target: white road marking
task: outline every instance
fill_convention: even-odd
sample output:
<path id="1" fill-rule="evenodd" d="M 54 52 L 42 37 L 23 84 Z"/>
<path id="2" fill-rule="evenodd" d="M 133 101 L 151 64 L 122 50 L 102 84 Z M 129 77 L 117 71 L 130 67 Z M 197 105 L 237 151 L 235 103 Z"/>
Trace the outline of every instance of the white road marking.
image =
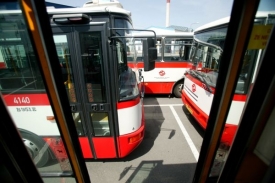
<path id="1" fill-rule="evenodd" d="M 160 106 L 164 107 L 167 106 L 165 107 L 176 106 L 182 106 L 185 104 L 161 104 L 159 105 L 144 105 L 144 107 L 155 107 Z"/>
<path id="2" fill-rule="evenodd" d="M 197 161 L 198 161 L 199 155 L 199 153 L 194 144 L 188 133 L 180 119 L 175 110 L 173 107 L 175 105 L 171 105 L 169 106 L 179 126 L 188 144 L 189 145 L 192 152 L 196 160 Z"/>

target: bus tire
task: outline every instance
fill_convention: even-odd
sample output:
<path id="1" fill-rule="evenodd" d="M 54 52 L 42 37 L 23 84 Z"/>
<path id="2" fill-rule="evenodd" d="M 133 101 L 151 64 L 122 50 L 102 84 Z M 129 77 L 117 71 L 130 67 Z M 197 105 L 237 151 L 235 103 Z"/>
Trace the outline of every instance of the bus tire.
<path id="1" fill-rule="evenodd" d="M 38 168 L 42 167 L 46 165 L 49 159 L 49 156 L 48 147 L 46 143 L 42 138 L 35 134 L 31 132 L 21 129 L 19 131 L 21 135 L 23 141 L 33 161 L 37 168 Z M 42 152 L 43 151 L 45 152 Z"/>
<path id="2" fill-rule="evenodd" d="M 175 97 L 180 98 L 181 98 L 182 93 L 181 93 L 183 82 L 178 82 L 180 83 L 176 83 L 175 87 L 174 85 L 173 93 Z"/>

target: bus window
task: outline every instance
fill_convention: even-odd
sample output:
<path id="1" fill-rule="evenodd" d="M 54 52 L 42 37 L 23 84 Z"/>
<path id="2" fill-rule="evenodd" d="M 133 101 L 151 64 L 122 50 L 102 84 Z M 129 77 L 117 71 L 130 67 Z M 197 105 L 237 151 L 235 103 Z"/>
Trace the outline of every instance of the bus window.
<path id="1" fill-rule="evenodd" d="M 139 90 L 137 85 L 135 73 L 127 66 L 127 60 L 125 60 L 125 56 L 124 53 L 125 53 L 124 49 L 124 44 L 119 41 L 118 40 L 116 45 L 117 49 L 118 65 L 119 66 L 118 70 L 119 76 L 119 85 L 120 99 L 123 100 L 129 99 L 137 96 L 138 94 L 139 96 Z"/>
<path id="2" fill-rule="evenodd" d="M 188 42 L 186 40 L 179 38 L 164 38 L 164 45 L 165 43 L 164 50 L 164 56 L 163 60 L 166 61 L 184 61 L 185 55 L 186 54 L 188 54 L 188 52 L 186 52 L 186 46 L 185 46 Z"/>
<path id="3" fill-rule="evenodd" d="M 72 66 L 70 53 L 69 51 L 67 39 L 66 35 L 55 35 L 53 36 L 58 56 L 59 62 L 61 67 L 64 85 L 67 93 L 68 99 L 71 103 L 78 103 L 76 95 L 74 77 L 72 70 Z M 82 125 L 82 121 L 80 113 L 74 112 L 73 111 L 72 115 L 76 128 L 77 132 L 79 136 L 83 136 L 84 134 L 84 130 Z"/>
<path id="4" fill-rule="evenodd" d="M 103 77 L 104 77 L 104 73 L 102 67 L 101 68 L 102 62 L 102 49 L 100 45 L 101 41 L 101 39 L 100 32 L 96 32 L 90 33 L 80 33 L 81 51 L 82 58 L 82 62 L 84 73 L 84 77 L 87 91 L 87 95 L 86 97 L 89 102 L 104 102 L 106 101 L 105 90 L 106 89 Z"/>
<path id="5" fill-rule="evenodd" d="M 1 32 L 2 37 L 0 40 L 1 43 L 0 48 L 0 57 L 2 60 L 0 61 L 1 65 L 0 72 L 0 88 L 3 92 L 7 92 L 15 90 L 15 89 L 20 90 L 43 90 L 44 86 L 41 75 L 39 71 L 34 53 L 32 48 L 30 44 L 24 44 L 24 42 L 29 43 L 28 37 L 24 36 L 25 31 L 18 32 L 19 28 L 16 23 L 12 23 L 13 26 L 7 27 L 2 24 L 0 26 L 1 30 L 9 29 L 8 32 Z"/>

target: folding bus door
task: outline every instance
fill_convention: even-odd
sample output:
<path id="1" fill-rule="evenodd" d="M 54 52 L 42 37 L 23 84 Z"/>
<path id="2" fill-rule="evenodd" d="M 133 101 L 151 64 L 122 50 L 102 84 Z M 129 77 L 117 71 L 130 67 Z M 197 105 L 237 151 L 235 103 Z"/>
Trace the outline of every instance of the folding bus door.
<path id="1" fill-rule="evenodd" d="M 116 144 L 112 117 L 111 113 L 110 96 L 109 80 L 108 72 L 106 40 L 106 31 L 106 27 L 103 23 L 102 25 L 89 25 L 54 27 L 53 26 L 54 38 L 61 68 L 62 68 L 63 78 L 71 108 L 72 114 L 78 134 L 84 158 L 117 158 L 117 148 Z"/>

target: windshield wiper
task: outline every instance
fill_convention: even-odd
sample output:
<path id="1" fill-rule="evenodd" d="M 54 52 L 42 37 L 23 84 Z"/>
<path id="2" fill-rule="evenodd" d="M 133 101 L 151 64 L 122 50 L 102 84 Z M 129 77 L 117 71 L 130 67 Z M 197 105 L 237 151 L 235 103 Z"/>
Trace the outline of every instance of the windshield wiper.
<path id="1" fill-rule="evenodd" d="M 213 92 L 210 86 L 206 80 L 205 79 L 205 75 L 202 74 L 197 71 L 193 70 L 189 70 L 189 73 L 193 76 L 197 78 L 204 83 L 207 89 L 210 93 L 214 93 Z"/>

